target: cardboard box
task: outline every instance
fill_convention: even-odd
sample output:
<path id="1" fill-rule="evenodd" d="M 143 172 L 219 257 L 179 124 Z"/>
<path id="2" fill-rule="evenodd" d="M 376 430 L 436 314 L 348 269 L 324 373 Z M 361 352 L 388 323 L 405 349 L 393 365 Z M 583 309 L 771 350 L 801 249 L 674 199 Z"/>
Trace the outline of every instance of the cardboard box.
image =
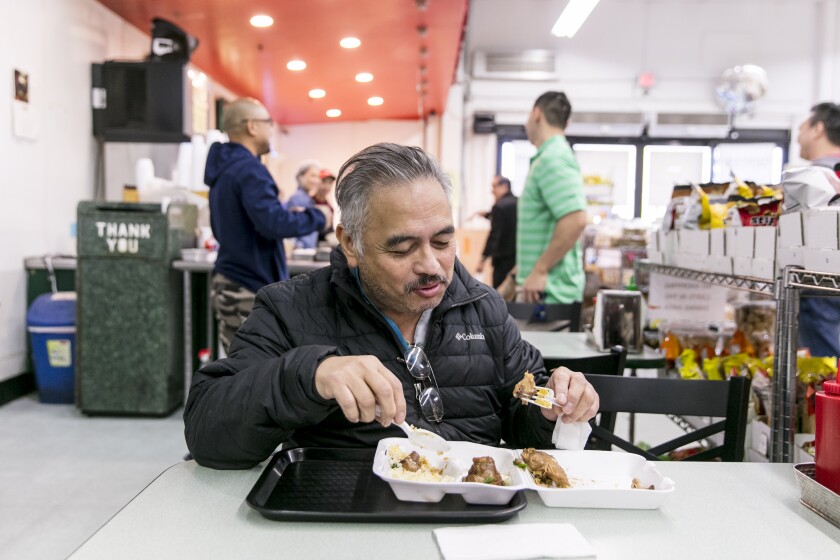
<path id="1" fill-rule="evenodd" d="M 795 266 L 804 268 L 804 247 L 779 247 L 777 251 L 776 265 L 780 270 L 788 266 Z"/>
<path id="2" fill-rule="evenodd" d="M 776 269 L 775 260 L 765 259 L 752 259 L 751 276 L 766 280 L 774 280 L 776 275 Z"/>
<path id="3" fill-rule="evenodd" d="M 782 248 L 793 247 L 800 247 L 804 245 L 803 227 L 802 220 L 802 214 L 798 212 L 788 214 L 784 214 L 779 217 L 778 234 L 778 247 Z"/>
<path id="4" fill-rule="evenodd" d="M 758 259 L 775 260 L 776 256 L 777 236 L 778 229 L 775 227 L 754 227 L 754 258 Z"/>
<path id="5" fill-rule="evenodd" d="M 745 277 L 752 276 L 752 260 L 754 260 L 750 258 L 736 257 L 732 257 L 733 267 L 733 274 L 736 276 L 741 276 Z"/>
<path id="6" fill-rule="evenodd" d="M 840 209 L 836 208 L 826 208 L 818 210 L 808 210 L 802 214 L 804 241 L 804 246 L 813 249 L 830 249 L 835 250 L 840 248 L 840 237 L 837 236 L 840 231 Z"/>
<path id="7" fill-rule="evenodd" d="M 803 251 L 804 268 L 811 271 L 837 273 L 840 269 L 840 251 L 836 250 L 820 249 L 805 247 Z"/>
<path id="8" fill-rule="evenodd" d="M 726 239 L 725 230 L 721 228 L 710 230 L 710 256 L 725 257 L 726 255 L 726 245 L 725 241 Z"/>

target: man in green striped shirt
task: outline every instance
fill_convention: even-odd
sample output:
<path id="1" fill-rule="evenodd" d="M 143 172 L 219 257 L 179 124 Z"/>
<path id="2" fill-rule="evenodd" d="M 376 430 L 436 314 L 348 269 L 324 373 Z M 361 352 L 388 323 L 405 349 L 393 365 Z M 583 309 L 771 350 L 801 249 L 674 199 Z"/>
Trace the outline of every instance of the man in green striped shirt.
<path id="1" fill-rule="evenodd" d="M 537 147 L 537 154 L 532 158 L 524 189 L 519 200 L 517 222 L 517 283 L 522 286 L 525 302 L 568 303 L 582 300 L 585 279 L 579 238 L 587 222 L 586 207 L 582 177 L 578 164 L 564 133 L 571 111 L 569 100 L 563 92 L 548 91 L 537 99 L 525 126 L 529 141 Z"/>

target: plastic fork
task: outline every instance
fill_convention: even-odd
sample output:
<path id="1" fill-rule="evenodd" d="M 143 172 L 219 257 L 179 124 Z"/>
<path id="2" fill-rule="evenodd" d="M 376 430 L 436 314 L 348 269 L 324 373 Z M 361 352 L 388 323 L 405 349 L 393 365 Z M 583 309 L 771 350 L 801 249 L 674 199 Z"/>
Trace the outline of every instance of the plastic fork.
<path id="1" fill-rule="evenodd" d="M 529 395 L 523 395 L 519 397 L 522 400 L 545 409 L 550 409 L 554 406 L 562 407 L 563 405 L 556 398 L 553 390 L 545 387 L 536 387 L 535 392 Z"/>
<path id="2" fill-rule="evenodd" d="M 433 432 L 420 428 L 415 427 L 404 421 L 401 423 L 393 423 L 403 431 L 411 442 L 418 446 L 439 452 L 448 452 L 451 448 L 449 442 Z M 375 416 L 380 417 L 380 408 L 377 404 L 375 407 Z"/>

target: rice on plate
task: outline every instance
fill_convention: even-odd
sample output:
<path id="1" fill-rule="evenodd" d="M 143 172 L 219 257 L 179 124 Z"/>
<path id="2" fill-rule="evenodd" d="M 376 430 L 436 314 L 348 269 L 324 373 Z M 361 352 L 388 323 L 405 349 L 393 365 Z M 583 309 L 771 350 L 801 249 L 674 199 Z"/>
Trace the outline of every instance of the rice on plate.
<path id="1" fill-rule="evenodd" d="M 389 476 L 398 479 L 419 482 L 455 482 L 457 478 L 444 474 L 445 464 L 438 466 L 432 465 L 426 456 L 420 455 L 415 451 L 410 453 L 405 451 L 398 445 L 391 445 L 387 451 L 388 463 L 390 467 Z M 411 465 L 410 469 L 405 467 Z"/>

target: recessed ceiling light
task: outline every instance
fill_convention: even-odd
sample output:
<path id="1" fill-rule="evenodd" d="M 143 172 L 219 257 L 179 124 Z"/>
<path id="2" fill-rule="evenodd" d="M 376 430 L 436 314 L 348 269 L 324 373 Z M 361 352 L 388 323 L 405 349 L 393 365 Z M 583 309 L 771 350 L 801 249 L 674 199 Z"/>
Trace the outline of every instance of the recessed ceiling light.
<path id="1" fill-rule="evenodd" d="M 309 91 L 309 96 L 314 99 L 323 98 L 326 94 L 325 90 L 321 89 L 313 89 Z"/>
<path id="2" fill-rule="evenodd" d="M 335 118 L 340 117 L 342 113 L 340 109 L 328 109 L 326 112 L 326 116 L 330 118 Z"/>
<path id="3" fill-rule="evenodd" d="M 361 72 L 363 73 L 358 73 L 355 77 L 355 81 L 362 83 L 370 82 L 373 80 L 373 76 L 371 73 L 365 72 Z"/>
<path id="4" fill-rule="evenodd" d="M 361 41 L 355 37 L 346 37 L 340 40 L 340 46 L 347 49 L 351 49 L 359 47 L 361 45 Z"/>
<path id="5" fill-rule="evenodd" d="M 384 101 L 382 97 L 375 96 L 368 99 L 368 104 L 372 106 L 377 106 L 382 105 Z"/>
<path id="6" fill-rule="evenodd" d="M 292 60 L 287 63 L 287 69 L 294 71 L 299 71 L 304 70 L 307 66 L 305 62 L 301 60 Z"/>
<path id="7" fill-rule="evenodd" d="M 254 15 L 250 20 L 250 24 L 255 27 L 261 28 L 270 27 L 274 21 L 272 17 L 264 14 L 260 14 L 258 15 Z"/>

